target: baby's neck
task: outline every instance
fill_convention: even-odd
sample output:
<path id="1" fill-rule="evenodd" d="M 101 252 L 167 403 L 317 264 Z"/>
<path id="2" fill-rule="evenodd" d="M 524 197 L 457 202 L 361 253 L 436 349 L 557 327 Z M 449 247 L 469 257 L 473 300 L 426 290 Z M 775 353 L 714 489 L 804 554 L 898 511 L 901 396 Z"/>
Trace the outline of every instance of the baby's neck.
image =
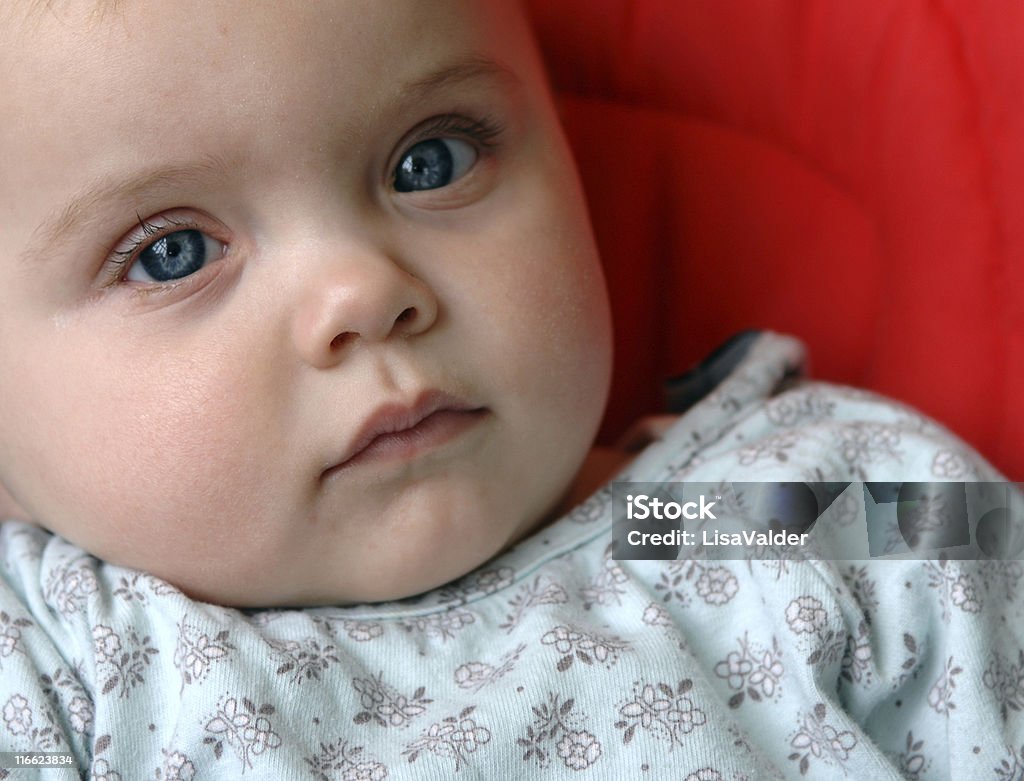
<path id="1" fill-rule="evenodd" d="M 555 512 L 554 517 L 559 517 L 584 501 L 602 485 L 614 476 L 627 462 L 634 455 L 621 449 L 603 446 L 595 446 L 588 454 L 575 480 Z"/>
<path id="2" fill-rule="evenodd" d="M 543 519 L 531 526 L 524 529 L 508 543 L 508 547 L 516 544 L 526 537 L 536 533 L 563 516 L 582 503 L 599 488 L 616 474 L 635 454 L 619 448 L 595 446 L 587 455 L 574 481 L 561 500 Z"/>

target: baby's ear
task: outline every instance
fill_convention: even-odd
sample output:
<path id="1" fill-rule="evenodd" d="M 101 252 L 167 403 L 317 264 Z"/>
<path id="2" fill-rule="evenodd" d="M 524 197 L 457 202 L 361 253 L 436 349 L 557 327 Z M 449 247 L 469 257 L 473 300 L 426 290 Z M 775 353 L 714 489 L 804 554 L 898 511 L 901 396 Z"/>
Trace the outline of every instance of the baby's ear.
<path id="1" fill-rule="evenodd" d="M 7 520 L 12 520 L 31 521 L 30 517 L 13 498 L 6 489 L 2 483 L 0 483 L 0 521 Z"/>

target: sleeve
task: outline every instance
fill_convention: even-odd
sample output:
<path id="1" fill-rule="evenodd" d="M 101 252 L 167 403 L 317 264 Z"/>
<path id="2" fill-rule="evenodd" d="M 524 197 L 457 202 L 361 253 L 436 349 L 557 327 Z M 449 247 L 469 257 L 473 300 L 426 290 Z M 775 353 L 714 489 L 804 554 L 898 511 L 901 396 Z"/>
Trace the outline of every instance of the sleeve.
<path id="1" fill-rule="evenodd" d="M 840 544 L 798 569 L 812 578 L 779 577 L 778 562 L 752 562 L 783 656 L 800 663 L 803 691 L 808 695 L 801 722 L 793 724 L 791 758 L 800 762 L 801 773 L 826 758 L 848 768 L 870 746 L 903 778 L 1024 778 L 1024 615 L 1020 588 L 1023 569 L 1017 558 L 960 561 L 952 551 L 932 559 L 890 556 L 887 550 L 861 548 L 854 557 Z M 1017 491 L 980 456 L 946 429 L 911 409 L 866 392 L 808 383 L 777 395 L 746 415 L 705 451 L 686 479 L 700 479 L 702 474 L 737 474 L 749 481 L 850 481 L 854 483 L 949 483 L 1002 482 L 1004 490 Z M 846 529 L 868 529 L 867 496 L 845 495 L 851 510 L 837 516 Z M 979 529 L 973 519 L 968 530 L 975 537 Z"/>
<path id="2" fill-rule="evenodd" d="M 0 523 L 0 750 L 5 756 L 4 765 L 12 765 L 13 759 L 9 753 L 59 753 L 73 755 L 74 767 L 59 765 L 45 769 L 0 767 L 0 778 L 27 779 L 36 773 L 48 779 L 86 777 L 93 722 L 93 702 L 76 669 L 75 662 L 64 655 L 74 647 L 45 604 L 39 579 L 40 564 L 48 534 L 40 529 L 17 523 Z"/>

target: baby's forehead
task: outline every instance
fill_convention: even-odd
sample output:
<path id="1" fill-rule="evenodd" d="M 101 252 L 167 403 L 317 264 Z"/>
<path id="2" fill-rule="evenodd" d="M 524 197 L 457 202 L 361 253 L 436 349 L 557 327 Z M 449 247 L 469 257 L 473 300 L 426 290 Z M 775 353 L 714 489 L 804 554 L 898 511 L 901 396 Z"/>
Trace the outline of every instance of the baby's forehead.
<path id="1" fill-rule="evenodd" d="M 72 15 L 88 21 L 101 21 L 107 16 L 124 8 L 127 3 L 134 0 L 11 0 L 3 3 L 1 11 L 5 11 L 16 21 L 35 23 L 48 19 L 61 19 Z M 0 18 L 5 22 L 9 19 L 0 12 Z"/>
<path id="2" fill-rule="evenodd" d="M 148 166 L 209 158 L 247 160 L 250 152 L 274 165 L 271 176 L 295 176 L 294 162 L 314 166 L 313 156 L 342 163 L 360 149 L 425 117 L 413 115 L 484 105 L 500 92 L 507 94 L 508 117 L 526 123 L 524 95 L 543 95 L 544 74 L 518 3 L 493 0 L 292 0 L 255 4 L 242 0 L 15 0 L 0 4 L 0 73 L 4 73 L 0 115 L 21 117 L 21 123 L 0 123 L 0 156 L 11 161 L 0 184 L 0 224 L 23 226 L 26 235 L 71 203 L 113 182 L 143 178 Z M 21 20 L 3 25 L 4 9 L 21 8 Z M 12 238 L 19 247 L 36 246 L 39 242 L 27 235 Z M 297 159 L 296 149 L 309 149 L 306 159 Z"/>
<path id="3" fill-rule="evenodd" d="M 480 54 L 500 50 L 517 53 L 536 48 L 521 0 L 308 0 L 283 0 L 273 3 L 250 4 L 247 0 L 222 0 L 214 4 L 203 0 L 14 0 L 0 5 L 0 49 L 13 50 L 18 43 L 33 44 L 22 33 L 34 34 L 47 25 L 62 29 L 62 38 L 76 40 L 83 56 L 91 57 L 98 50 L 117 46 L 121 36 L 138 41 L 157 38 L 170 39 L 184 52 L 192 51 L 199 57 L 204 39 L 216 38 L 217 47 L 225 51 L 252 44 L 236 32 L 264 26 L 263 42 L 275 49 L 291 33 L 297 32 L 312 14 L 320 31 L 339 35 L 335 54 L 344 60 L 359 48 L 351 42 L 372 40 L 384 44 L 404 41 L 422 50 L 425 38 L 436 54 L 466 46 L 468 40 Z M 381 81 L 396 67 L 362 72 L 367 80 Z M 315 52 L 298 47 L 290 52 L 298 60 L 315 56 Z M 184 22 L 176 27 L 160 26 L 161 17 L 176 18 Z M 251 50 L 241 53 L 242 59 L 250 59 Z M 429 36 L 418 35 L 429 27 Z M 0 50 L 0 64 L 6 59 Z"/>
<path id="4" fill-rule="evenodd" d="M 523 10 L 515 0 L 335 0 L 292 0 L 256 5 L 237 0 L 210 3 L 198 0 L 16 0 L 12 3 L 23 10 L 21 23 L 3 24 L 4 12 L 0 8 L 0 69 L 8 78 L 8 102 L 0 95 L 0 110 L 17 110 L 20 97 L 50 106 L 46 113 L 54 117 L 64 102 L 48 99 L 65 92 L 73 82 L 83 102 L 99 97 L 107 110 L 117 110 L 129 124 L 135 112 L 151 110 L 172 91 L 192 95 L 198 100 L 262 100 L 270 93 L 292 90 L 306 75 L 330 73 L 328 86 L 304 90 L 309 100 L 322 103 L 326 113 L 362 101 L 381 102 L 403 84 L 433 80 L 455 83 L 452 79 L 437 79 L 435 73 L 456 64 L 489 61 L 502 64 L 491 75 L 506 71 L 525 84 L 547 84 Z"/>

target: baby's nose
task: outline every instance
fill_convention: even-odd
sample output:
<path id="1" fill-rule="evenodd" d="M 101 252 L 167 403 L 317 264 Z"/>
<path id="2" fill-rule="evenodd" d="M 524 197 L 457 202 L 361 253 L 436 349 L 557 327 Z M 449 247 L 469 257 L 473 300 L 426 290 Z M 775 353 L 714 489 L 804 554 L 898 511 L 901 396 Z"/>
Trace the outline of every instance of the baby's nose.
<path id="1" fill-rule="evenodd" d="M 437 302 L 433 291 L 420 279 L 383 254 L 376 254 L 338 263 L 313 276 L 303 292 L 303 299 L 294 317 L 293 334 L 297 348 L 306 362 L 318 368 L 327 368 L 339 361 L 350 346 L 357 341 L 368 343 L 413 336 L 429 329 L 437 318 Z"/>

